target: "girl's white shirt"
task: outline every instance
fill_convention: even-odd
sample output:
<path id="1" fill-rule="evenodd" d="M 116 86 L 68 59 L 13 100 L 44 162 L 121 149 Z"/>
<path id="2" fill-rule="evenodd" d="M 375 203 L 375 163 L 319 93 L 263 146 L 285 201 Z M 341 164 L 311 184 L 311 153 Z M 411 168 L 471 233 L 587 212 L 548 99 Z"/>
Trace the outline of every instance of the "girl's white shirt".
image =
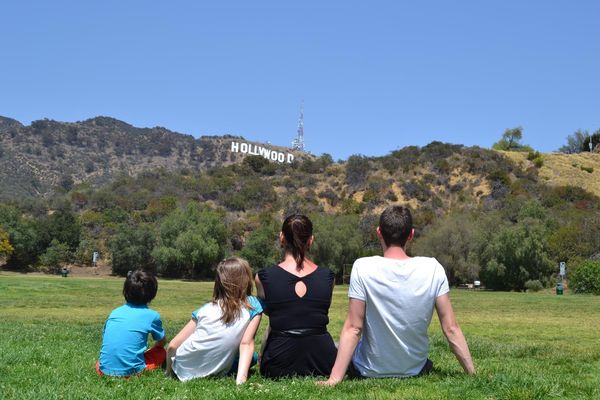
<path id="1" fill-rule="evenodd" d="M 195 378 L 225 374 L 230 371 L 238 355 L 240 342 L 251 319 L 263 312 L 262 306 L 257 298 L 249 295 L 248 302 L 253 309 L 242 308 L 240 318 L 230 324 L 225 324 L 221 321 L 222 311 L 218 304 L 208 303 L 192 313 L 192 317 L 196 322 L 196 329 L 178 348 L 175 355 L 172 359 L 174 372 L 181 381 L 185 381 Z"/>

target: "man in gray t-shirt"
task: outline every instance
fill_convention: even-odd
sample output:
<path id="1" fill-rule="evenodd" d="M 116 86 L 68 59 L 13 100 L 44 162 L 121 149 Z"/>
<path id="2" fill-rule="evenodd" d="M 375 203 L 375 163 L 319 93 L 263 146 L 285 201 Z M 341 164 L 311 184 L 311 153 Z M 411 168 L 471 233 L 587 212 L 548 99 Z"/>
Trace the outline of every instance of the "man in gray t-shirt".
<path id="1" fill-rule="evenodd" d="M 384 253 L 383 257 L 367 257 L 356 260 L 351 273 L 349 293 L 349 310 L 341 335 L 337 358 L 329 379 L 324 384 L 333 386 L 342 380 L 348 369 L 350 374 L 365 377 L 408 377 L 430 372 L 432 364 L 428 357 L 428 336 L 427 331 L 435 307 L 443 330 L 454 354 L 466 373 L 473 374 L 475 370 L 465 338 L 455 318 L 448 294 L 449 288 L 444 269 L 434 258 L 406 256 L 405 244 L 414 236 L 410 211 L 406 207 L 390 206 L 382 213 L 377 232 Z"/>

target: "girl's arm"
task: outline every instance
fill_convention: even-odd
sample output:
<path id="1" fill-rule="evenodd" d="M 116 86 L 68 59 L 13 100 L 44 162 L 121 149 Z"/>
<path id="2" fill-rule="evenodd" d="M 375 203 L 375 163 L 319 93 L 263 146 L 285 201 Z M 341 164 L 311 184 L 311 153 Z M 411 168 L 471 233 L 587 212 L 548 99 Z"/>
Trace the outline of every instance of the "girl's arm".
<path id="1" fill-rule="evenodd" d="M 172 376 L 172 363 L 171 359 L 175 354 L 178 347 L 195 331 L 196 327 L 197 321 L 192 318 L 184 327 L 170 342 L 167 349 L 166 365 L 165 376 Z"/>
<path id="2" fill-rule="evenodd" d="M 261 314 L 259 314 L 251 320 L 244 333 L 239 348 L 239 358 L 238 369 L 236 379 L 236 384 L 242 384 L 246 382 L 254 351 L 254 338 L 261 321 Z"/>

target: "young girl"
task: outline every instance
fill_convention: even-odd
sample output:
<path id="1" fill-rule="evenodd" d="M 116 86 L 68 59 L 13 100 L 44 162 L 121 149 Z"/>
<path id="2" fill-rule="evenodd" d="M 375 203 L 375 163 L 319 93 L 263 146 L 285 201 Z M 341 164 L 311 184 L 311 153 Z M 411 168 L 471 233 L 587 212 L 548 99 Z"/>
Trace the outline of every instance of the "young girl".
<path id="1" fill-rule="evenodd" d="M 254 337 L 259 326 L 263 310 L 257 298 L 252 295 L 252 272 L 247 261 L 233 256 L 221 262 L 217 267 L 212 302 L 206 304 L 192 313 L 192 318 L 170 343 L 167 352 L 167 375 L 172 371 L 182 381 L 213 375 L 222 375 L 231 371 L 239 353 L 236 383 L 243 384 L 247 379 L 254 352 Z"/>

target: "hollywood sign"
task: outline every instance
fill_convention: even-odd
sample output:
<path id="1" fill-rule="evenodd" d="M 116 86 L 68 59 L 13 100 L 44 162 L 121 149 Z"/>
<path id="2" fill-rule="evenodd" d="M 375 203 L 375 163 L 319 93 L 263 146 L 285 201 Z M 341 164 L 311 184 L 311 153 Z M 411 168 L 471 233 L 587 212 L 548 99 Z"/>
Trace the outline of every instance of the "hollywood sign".
<path id="1" fill-rule="evenodd" d="M 284 162 L 291 163 L 294 161 L 294 155 L 290 153 L 285 153 L 274 150 L 264 147 L 253 144 L 246 143 L 240 142 L 231 142 L 231 152 L 238 153 L 253 155 L 258 155 L 270 160 L 282 163 Z"/>

